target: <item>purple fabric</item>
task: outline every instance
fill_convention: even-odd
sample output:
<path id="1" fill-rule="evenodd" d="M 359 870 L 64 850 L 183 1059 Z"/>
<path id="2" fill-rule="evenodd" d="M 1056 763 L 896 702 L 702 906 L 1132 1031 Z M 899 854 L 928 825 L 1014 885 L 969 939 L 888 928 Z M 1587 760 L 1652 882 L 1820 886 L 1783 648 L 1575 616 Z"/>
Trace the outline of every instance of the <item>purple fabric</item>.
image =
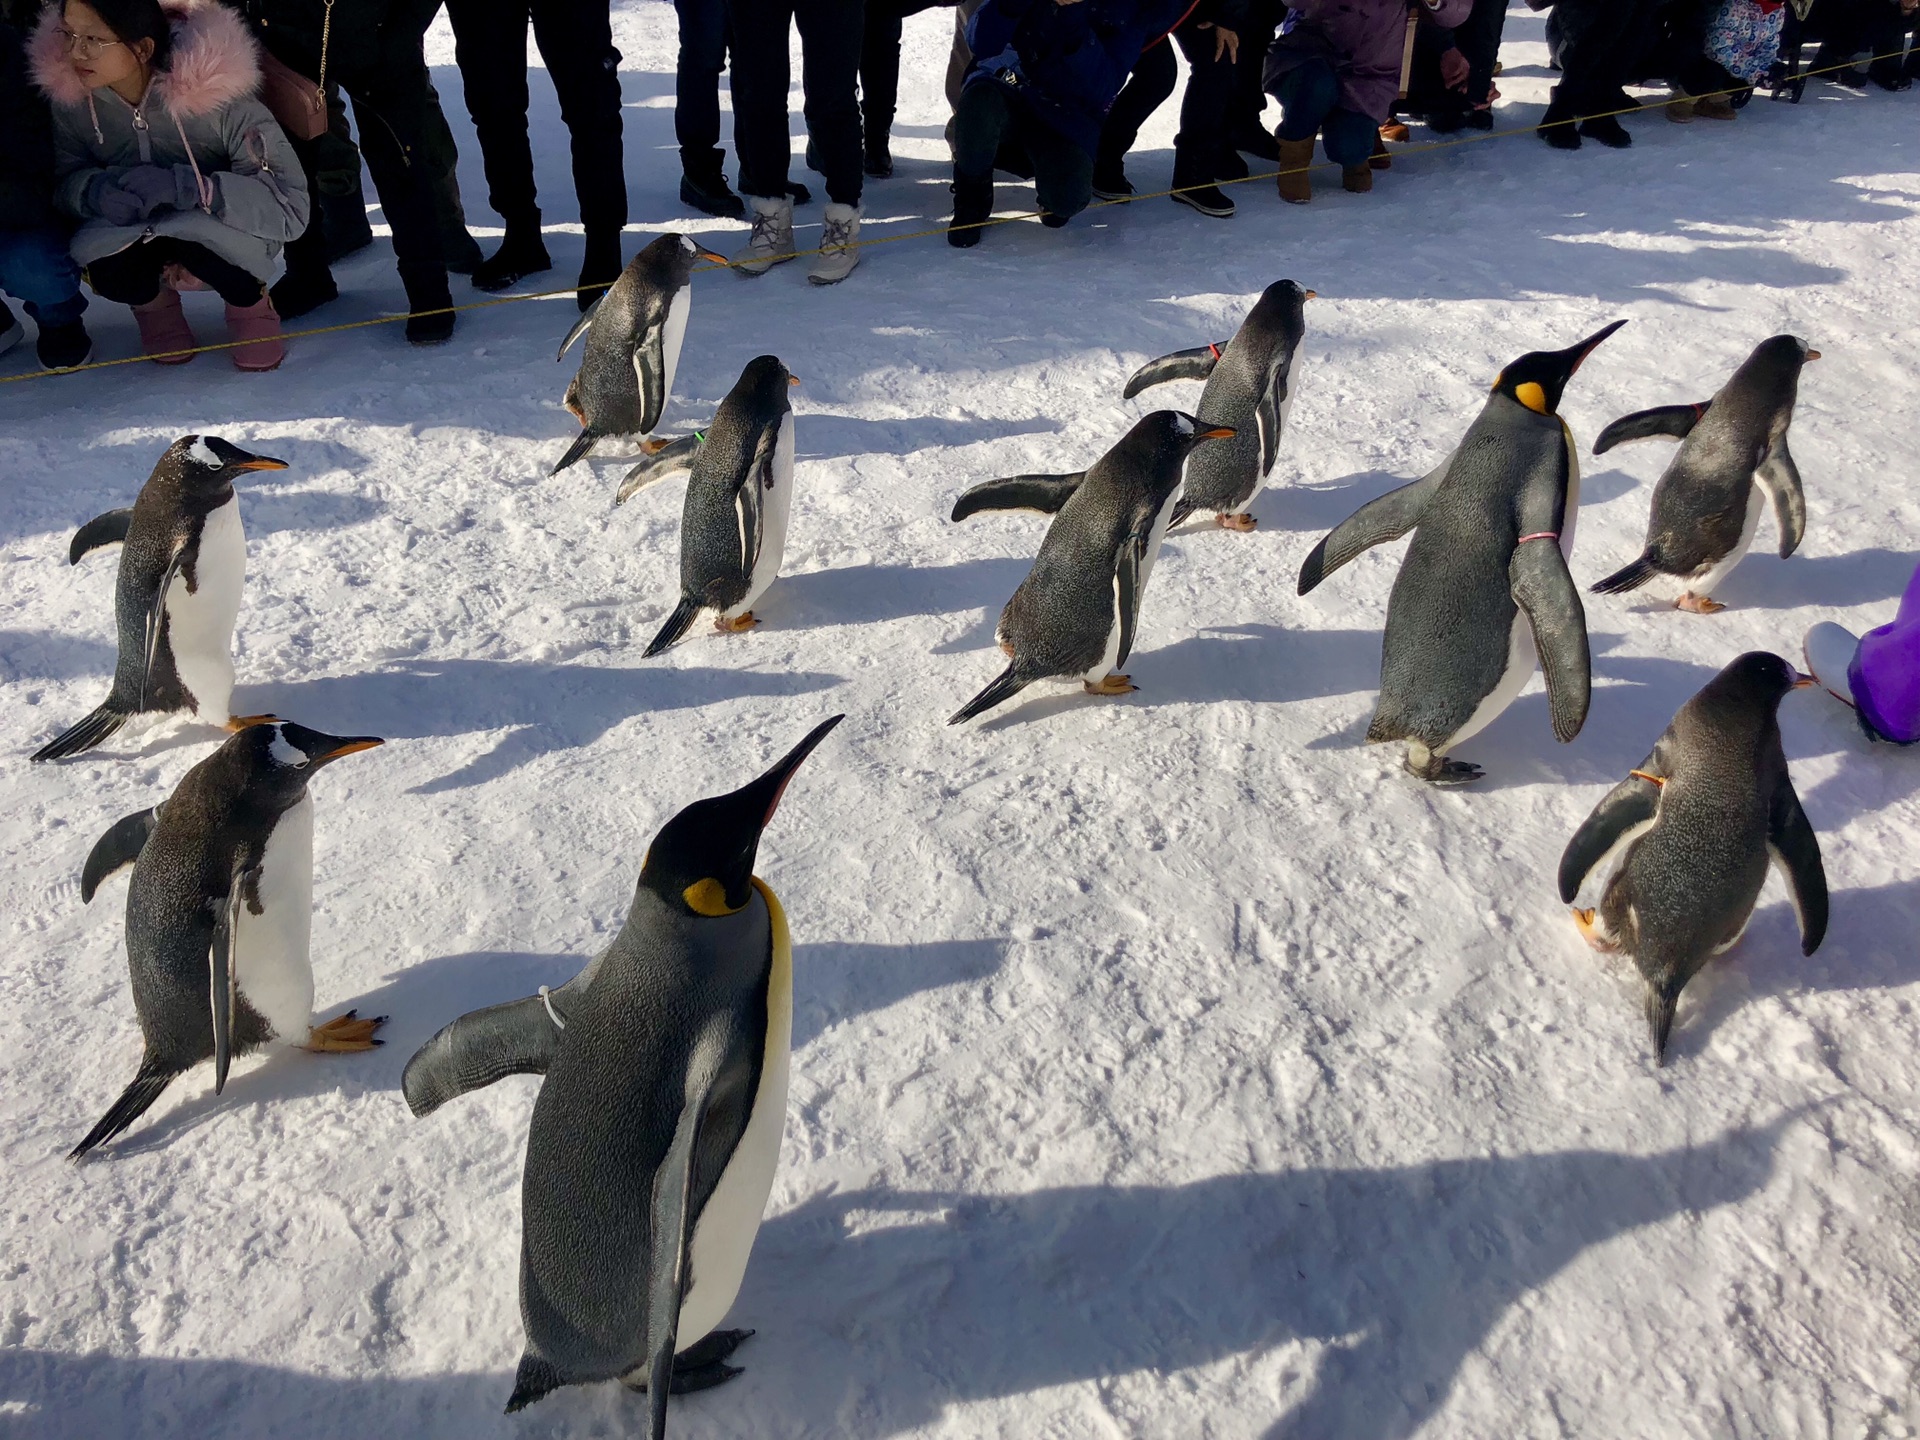
<path id="1" fill-rule="evenodd" d="M 1301 59 L 1318 54 L 1332 59 L 1341 83 L 1340 105 L 1384 123 L 1399 92 L 1408 13 L 1407 0 L 1297 0 L 1270 50 L 1265 75 L 1269 93 L 1277 81 Z M 1441 0 L 1426 7 L 1434 22 L 1443 27 L 1453 27 L 1467 20 L 1474 0 Z"/>
<path id="2" fill-rule="evenodd" d="M 1868 633 L 1862 639 L 1849 669 L 1849 684 L 1859 711 L 1877 733 L 1892 741 L 1905 744 L 1920 741 L 1920 567 L 1915 568 L 1895 620 Z"/>

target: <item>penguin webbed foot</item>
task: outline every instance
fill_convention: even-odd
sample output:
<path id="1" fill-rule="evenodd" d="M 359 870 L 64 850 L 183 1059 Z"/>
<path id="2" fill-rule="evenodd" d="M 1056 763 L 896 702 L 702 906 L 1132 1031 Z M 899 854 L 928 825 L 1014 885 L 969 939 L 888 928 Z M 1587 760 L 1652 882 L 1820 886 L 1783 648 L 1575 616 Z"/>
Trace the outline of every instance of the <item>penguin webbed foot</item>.
<path id="1" fill-rule="evenodd" d="M 1727 608 L 1725 604 L 1714 600 L 1707 596 L 1697 595 L 1689 591 L 1682 594 L 1675 602 L 1675 609 L 1683 611 L 1703 615 L 1715 614 Z"/>
<path id="2" fill-rule="evenodd" d="M 385 1044 L 373 1034 L 389 1017 L 358 1018 L 356 1010 L 350 1009 L 342 1015 L 310 1029 L 309 1039 L 302 1048 L 314 1053 L 351 1053 L 372 1050 Z"/>
<path id="3" fill-rule="evenodd" d="M 1139 689 L 1126 674 L 1110 673 L 1099 682 L 1083 681 L 1086 694 L 1101 696 L 1115 696 L 1135 692 Z"/>
<path id="4" fill-rule="evenodd" d="M 1619 948 L 1618 942 L 1604 934 L 1596 922 L 1597 910 L 1593 908 L 1572 910 L 1572 914 L 1576 925 L 1584 941 L 1595 951 L 1602 954 L 1616 953 Z"/>
<path id="5" fill-rule="evenodd" d="M 1257 527 L 1257 519 L 1249 514 L 1221 514 L 1216 517 L 1216 524 L 1220 529 L 1241 533 L 1252 533 Z"/>
<path id="6" fill-rule="evenodd" d="M 751 610 L 736 617 L 730 618 L 717 615 L 713 625 L 718 633 L 740 633 L 750 630 L 761 622 Z"/>
<path id="7" fill-rule="evenodd" d="M 1484 769 L 1471 763 L 1448 759 L 1429 753 L 1420 760 L 1410 750 L 1403 763 L 1407 772 L 1426 782 L 1439 786 L 1456 786 L 1471 783 L 1484 777 Z"/>
<path id="8" fill-rule="evenodd" d="M 745 1372 L 743 1368 L 726 1364 L 727 1358 L 746 1340 L 756 1333 L 753 1329 L 716 1330 L 675 1356 L 668 1394 L 682 1395 L 717 1387 Z M 648 1393 L 647 1383 L 623 1380 L 623 1384 L 637 1393 Z"/>

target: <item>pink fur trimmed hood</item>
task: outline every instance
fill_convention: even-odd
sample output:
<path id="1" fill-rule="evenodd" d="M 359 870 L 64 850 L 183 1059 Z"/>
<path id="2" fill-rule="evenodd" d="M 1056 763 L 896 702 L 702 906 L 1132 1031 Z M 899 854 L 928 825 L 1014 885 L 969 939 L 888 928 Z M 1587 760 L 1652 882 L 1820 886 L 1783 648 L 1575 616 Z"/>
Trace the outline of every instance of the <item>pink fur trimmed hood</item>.
<path id="1" fill-rule="evenodd" d="M 178 118 L 189 119 L 207 115 L 234 101 L 254 94 L 260 81 L 258 50 L 242 19 L 216 0 L 162 0 L 162 9 L 171 22 L 173 42 L 170 68 L 155 75 L 151 95 Z M 91 99 L 91 90 L 73 69 L 66 47 L 56 32 L 65 23 L 61 4 L 49 3 L 28 44 L 28 59 L 36 85 L 55 104 L 80 105 Z"/>

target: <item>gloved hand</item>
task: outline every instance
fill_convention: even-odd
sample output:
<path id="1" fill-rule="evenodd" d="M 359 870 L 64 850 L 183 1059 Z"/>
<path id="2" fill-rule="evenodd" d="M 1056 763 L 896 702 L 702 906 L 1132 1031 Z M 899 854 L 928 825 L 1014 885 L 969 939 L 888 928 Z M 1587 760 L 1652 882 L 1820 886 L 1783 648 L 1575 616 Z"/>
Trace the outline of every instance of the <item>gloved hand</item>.
<path id="1" fill-rule="evenodd" d="M 191 166 L 183 165 L 145 165 L 132 168 L 120 178 L 119 187 L 139 201 L 141 219 L 165 210 L 189 210 L 197 207 L 199 202 L 198 182 Z"/>
<path id="2" fill-rule="evenodd" d="M 1449 89 L 1464 90 L 1470 75 L 1470 64 L 1464 55 L 1456 48 L 1450 48 L 1440 54 L 1438 63 L 1443 84 Z"/>
<path id="3" fill-rule="evenodd" d="M 123 189 L 111 175 L 103 174 L 94 178 L 87 189 L 86 203 L 89 210 L 110 224 L 120 226 L 130 225 L 142 218 L 143 212 L 140 198 Z"/>

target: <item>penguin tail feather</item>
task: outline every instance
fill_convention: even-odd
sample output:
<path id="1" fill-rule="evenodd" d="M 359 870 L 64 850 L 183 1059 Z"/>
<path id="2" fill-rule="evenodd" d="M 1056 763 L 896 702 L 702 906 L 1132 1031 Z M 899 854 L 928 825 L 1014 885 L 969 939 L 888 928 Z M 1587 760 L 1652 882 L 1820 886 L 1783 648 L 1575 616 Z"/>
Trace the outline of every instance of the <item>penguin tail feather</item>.
<path id="1" fill-rule="evenodd" d="M 1607 594 L 1619 594 L 1638 589 L 1660 573 L 1651 562 L 1648 556 L 1644 554 L 1626 566 L 1592 585 L 1590 589 L 1592 593 Z"/>
<path id="2" fill-rule="evenodd" d="M 131 712 L 120 709 L 108 701 L 33 754 L 32 761 L 39 762 L 66 758 L 95 748 L 123 727 L 131 717 Z"/>
<path id="3" fill-rule="evenodd" d="M 591 430 L 584 427 L 557 464 L 550 470 L 550 475 L 556 475 L 575 464 L 589 453 L 600 437 Z"/>
<path id="4" fill-rule="evenodd" d="M 985 688 L 950 718 L 948 724 L 954 725 L 966 722 L 1007 700 L 1031 683 L 1035 677 L 1024 673 L 1016 663 L 1010 665 Z"/>
<path id="5" fill-rule="evenodd" d="M 683 596 L 678 605 L 643 653 L 643 658 L 650 658 L 662 652 L 678 641 L 690 627 L 702 607 L 702 603 L 697 597 Z"/>
<path id="6" fill-rule="evenodd" d="M 1663 1067 L 1670 1034 L 1677 1006 L 1678 990 L 1649 985 L 1645 999 L 1645 1012 L 1655 1053 L 1656 1067 Z"/>
<path id="7" fill-rule="evenodd" d="M 536 1402 L 563 1385 L 564 1381 L 552 1364 L 543 1358 L 530 1353 L 524 1353 L 519 1363 L 514 1389 L 506 1405 L 504 1413 L 515 1413 Z"/>
<path id="8" fill-rule="evenodd" d="M 1195 512 L 1198 506 L 1192 501 L 1183 495 L 1176 502 L 1169 519 L 1169 528 L 1180 525 Z"/>
<path id="9" fill-rule="evenodd" d="M 178 1068 L 162 1066 L 146 1061 L 113 1105 L 86 1136 L 67 1156 L 68 1161 L 78 1161 L 98 1146 L 120 1134 L 149 1109 L 175 1077 L 183 1072 Z"/>

